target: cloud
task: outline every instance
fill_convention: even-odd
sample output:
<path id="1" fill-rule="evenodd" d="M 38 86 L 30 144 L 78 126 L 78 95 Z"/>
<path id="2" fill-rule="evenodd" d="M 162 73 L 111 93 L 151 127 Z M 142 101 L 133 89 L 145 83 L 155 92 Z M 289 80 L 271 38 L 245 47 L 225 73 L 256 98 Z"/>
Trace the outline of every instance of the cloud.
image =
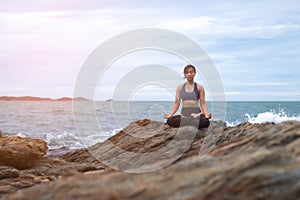
<path id="1" fill-rule="evenodd" d="M 293 31 L 300 31 L 300 26 L 297 22 L 293 23 L 289 22 L 278 22 L 274 23 L 266 21 L 261 25 L 254 24 L 248 25 L 251 18 L 241 17 L 243 18 L 230 17 L 224 19 L 224 16 L 217 17 L 213 16 L 199 16 L 195 17 L 194 16 L 190 17 L 182 17 L 170 20 L 167 20 L 161 23 L 157 24 L 158 27 L 179 31 L 201 39 L 208 36 L 216 39 L 225 37 L 230 38 L 251 38 L 270 39 L 278 36 L 286 32 Z"/>

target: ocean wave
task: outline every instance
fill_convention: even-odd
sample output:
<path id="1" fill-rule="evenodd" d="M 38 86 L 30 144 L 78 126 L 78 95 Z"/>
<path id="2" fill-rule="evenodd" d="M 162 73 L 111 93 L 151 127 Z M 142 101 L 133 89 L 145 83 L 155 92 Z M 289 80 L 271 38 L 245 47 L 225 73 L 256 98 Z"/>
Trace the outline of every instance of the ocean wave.
<path id="1" fill-rule="evenodd" d="M 279 123 L 285 121 L 293 120 L 300 121 L 300 116 L 289 116 L 285 111 L 281 110 L 280 112 L 276 112 L 274 111 L 259 113 L 255 116 L 249 115 L 251 114 L 247 113 L 244 115 L 247 117 L 247 121 L 253 124 L 254 123 L 262 123 L 266 122 Z"/>
<path id="2" fill-rule="evenodd" d="M 86 135 L 79 135 L 76 130 L 72 131 L 43 132 L 31 134 L 32 133 L 27 133 L 22 131 L 15 134 L 16 136 L 23 137 L 27 137 L 41 139 L 47 142 L 48 148 L 50 150 L 66 149 L 72 150 L 84 148 L 89 147 L 105 140 L 119 132 L 119 131 L 123 129 L 113 129 L 115 130 L 105 132 L 101 132 L 97 133 L 92 131 L 87 131 L 90 133 Z"/>
<path id="3" fill-rule="evenodd" d="M 242 121 L 239 119 L 235 121 L 226 120 L 226 124 L 228 127 L 232 127 L 245 122 L 250 122 L 251 124 L 258 123 L 263 123 L 267 122 L 276 123 L 280 123 L 286 121 L 294 120 L 296 121 L 300 121 L 300 115 L 296 116 L 291 116 L 289 115 L 282 109 L 278 111 L 277 112 L 273 110 L 267 112 L 263 112 L 255 114 L 256 115 L 247 113 L 243 116 L 245 116 L 245 120 L 242 120 Z"/>
<path id="4" fill-rule="evenodd" d="M 23 137 L 27 138 L 25 137 L 40 139 L 46 141 L 49 150 L 64 148 L 72 149 L 76 149 L 83 148 L 84 146 L 81 141 L 79 136 L 74 132 L 64 131 L 60 132 L 42 132 L 33 134 L 20 132 L 16 136 Z"/>

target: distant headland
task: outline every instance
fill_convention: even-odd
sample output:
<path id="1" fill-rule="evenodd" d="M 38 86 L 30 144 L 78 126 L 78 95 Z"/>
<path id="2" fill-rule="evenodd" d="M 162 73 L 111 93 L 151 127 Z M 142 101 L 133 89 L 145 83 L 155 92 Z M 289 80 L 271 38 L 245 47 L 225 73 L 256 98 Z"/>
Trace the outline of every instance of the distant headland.
<path id="1" fill-rule="evenodd" d="M 81 97 L 72 98 L 68 97 L 62 97 L 57 99 L 47 98 L 40 97 L 28 96 L 22 96 L 18 97 L 14 96 L 0 96 L 0 102 L 1 100 L 4 101 L 70 101 L 74 100 L 81 101 L 89 101 L 91 100 Z"/>

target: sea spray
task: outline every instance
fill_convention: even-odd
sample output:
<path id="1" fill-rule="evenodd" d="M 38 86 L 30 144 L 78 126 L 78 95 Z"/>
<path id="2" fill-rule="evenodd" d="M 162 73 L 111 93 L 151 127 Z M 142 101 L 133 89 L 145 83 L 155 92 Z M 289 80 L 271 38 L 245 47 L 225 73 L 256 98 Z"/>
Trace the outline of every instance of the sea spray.
<path id="1" fill-rule="evenodd" d="M 266 122 L 279 123 L 285 121 L 293 120 L 300 121 L 300 115 L 298 116 L 288 116 L 288 115 L 282 108 L 279 113 L 274 111 L 259 113 L 255 116 L 253 116 L 248 113 L 245 114 L 246 118 L 247 116 L 247 121 L 253 124 L 256 123 L 262 123 Z"/>

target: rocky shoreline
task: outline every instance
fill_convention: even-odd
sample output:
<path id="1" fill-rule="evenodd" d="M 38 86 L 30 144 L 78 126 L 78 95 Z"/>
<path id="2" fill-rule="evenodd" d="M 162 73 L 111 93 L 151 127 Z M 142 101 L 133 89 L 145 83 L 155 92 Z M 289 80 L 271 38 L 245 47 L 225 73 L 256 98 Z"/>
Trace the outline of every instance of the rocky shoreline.
<path id="1" fill-rule="evenodd" d="M 0 199 L 124 199 L 298 199 L 300 195 L 300 122 L 294 121 L 289 121 L 278 124 L 267 123 L 259 124 L 242 123 L 234 127 L 228 127 L 222 122 L 212 122 L 209 129 L 196 130 L 192 127 L 171 128 L 163 123 L 144 119 L 129 124 L 126 128 L 107 140 L 86 149 L 81 149 L 52 157 L 47 154 L 47 144 L 41 140 L 0 135 Z"/>

